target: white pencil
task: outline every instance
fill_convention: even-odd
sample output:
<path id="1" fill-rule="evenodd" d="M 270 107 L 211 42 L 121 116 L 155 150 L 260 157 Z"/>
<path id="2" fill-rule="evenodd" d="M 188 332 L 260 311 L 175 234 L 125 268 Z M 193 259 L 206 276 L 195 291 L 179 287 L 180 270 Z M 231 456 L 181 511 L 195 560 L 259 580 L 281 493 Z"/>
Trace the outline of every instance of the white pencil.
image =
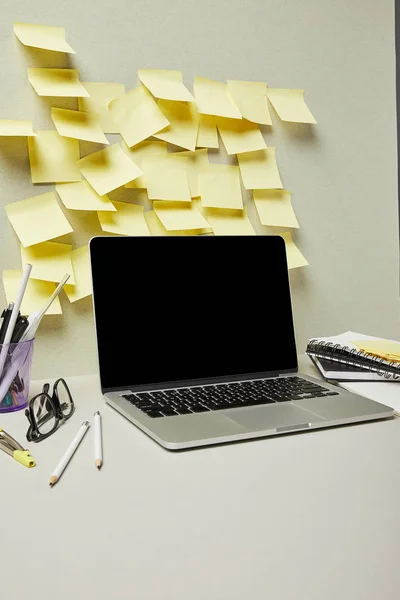
<path id="1" fill-rule="evenodd" d="M 0 376 L 1 376 L 7 355 L 8 349 L 7 345 L 10 343 L 11 339 L 18 316 L 20 309 L 22 301 L 32 268 L 32 265 L 26 264 L 24 268 L 22 277 L 20 283 L 8 326 L 5 335 L 4 344 L 1 351 L 0 356 Z"/>
<path id="2" fill-rule="evenodd" d="M 88 421 L 84 421 L 77 434 L 71 443 L 66 452 L 53 472 L 50 477 L 49 482 L 50 487 L 53 487 L 57 482 L 61 476 L 63 472 L 79 445 L 86 433 L 90 425 Z"/>
<path id="3" fill-rule="evenodd" d="M 95 465 L 99 471 L 102 466 L 103 462 L 102 445 L 102 431 L 101 416 L 99 411 L 94 413 L 94 451 Z"/>

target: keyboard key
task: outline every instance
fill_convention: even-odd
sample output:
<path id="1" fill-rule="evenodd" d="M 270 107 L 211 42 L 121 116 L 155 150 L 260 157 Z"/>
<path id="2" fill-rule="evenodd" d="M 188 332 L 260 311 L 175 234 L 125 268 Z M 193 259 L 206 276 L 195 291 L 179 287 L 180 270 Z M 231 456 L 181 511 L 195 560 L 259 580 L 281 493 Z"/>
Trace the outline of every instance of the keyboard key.
<path id="1" fill-rule="evenodd" d="M 194 413 L 206 412 L 210 410 L 206 406 L 198 405 L 194 405 L 192 406 L 191 407 L 191 411 Z"/>
<path id="2" fill-rule="evenodd" d="M 162 410 L 162 414 L 165 416 L 176 416 L 178 413 L 174 410 L 171 408 L 163 408 Z"/>
<path id="3" fill-rule="evenodd" d="M 148 417 L 154 418 L 163 417 L 164 415 L 157 411 L 151 410 L 153 411 L 149 411 L 146 413 Z"/>

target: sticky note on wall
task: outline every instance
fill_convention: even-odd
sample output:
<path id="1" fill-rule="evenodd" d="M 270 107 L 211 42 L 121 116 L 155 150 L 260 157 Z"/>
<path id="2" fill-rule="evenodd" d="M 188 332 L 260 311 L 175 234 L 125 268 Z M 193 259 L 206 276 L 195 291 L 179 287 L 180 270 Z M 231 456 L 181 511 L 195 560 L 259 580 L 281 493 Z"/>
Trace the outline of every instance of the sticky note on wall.
<path id="1" fill-rule="evenodd" d="M 244 206 L 243 210 L 233 210 L 221 209 L 203 208 L 202 212 L 203 215 L 209 223 L 215 235 L 257 235 L 248 217 L 246 208 Z"/>
<path id="2" fill-rule="evenodd" d="M 71 210 L 75 210 L 96 211 L 100 210 L 105 211 L 116 211 L 115 207 L 109 199 L 107 195 L 100 196 L 90 185 L 87 181 L 79 181 L 81 182 L 61 183 L 56 185 L 56 190 L 62 201 L 65 207 Z"/>
<path id="3" fill-rule="evenodd" d="M 153 204 L 154 211 L 164 226 L 167 230 L 186 230 L 207 229 L 209 228 L 209 224 L 199 211 L 191 204 L 160 201 L 155 201 Z"/>
<path id="4" fill-rule="evenodd" d="M 114 144 L 106 148 L 91 154 L 78 161 L 78 167 L 91 186 L 95 189 L 98 194 L 102 196 L 142 175 L 142 170 L 126 155 L 118 144 Z"/>
<path id="5" fill-rule="evenodd" d="M 267 87 L 265 83 L 260 82 L 229 80 L 227 82 L 228 89 L 231 94 L 243 117 L 251 122 L 267 125 L 272 125 L 272 122 L 268 107 L 267 92 Z"/>
<path id="6" fill-rule="evenodd" d="M 146 88 L 151 92 L 154 97 L 161 99 L 176 101 L 194 102 L 194 98 L 192 95 L 183 83 L 182 72 L 177 70 L 164 70 L 138 69 L 138 77 Z"/>
<path id="7" fill-rule="evenodd" d="M 28 148 L 32 182 L 35 183 L 48 183 L 77 181 L 81 180 L 81 174 L 77 162 L 79 159 L 79 144 L 78 140 L 60 136 L 57 131 L 38 131 L 36 137 L 28 137 Z"/>
<path id="8" fill-rule="evenodd" d="M 75 69 L 63 69 L 41 68 L 28 68 L 28 79 L 34 89 L 39 96 L 52 97 L 83 97 L 90 95 L 79 80 L 79 72 Z"/>
<path id="9" fill-rule="evenodd" d="M 165 156 L 167 153 L 167 143 L 160 141 L 144 141 L 130 148 L 123 142 L 123 149 L 138 166 L 143 170 L 143 161 L 147 158 Z M 128 188 L 135 188 L 146 189 L 147 187 L 146 175 L 144 174 L 124 186 Z"/>
<path id="10" fill-rule="evenodd" d="M 262 225 L 269 226 L 289 227 L 300 228 L 291 203 L 291 194 L 286 190 L 254 190 L 253 195 L 257 211 Z"/>
<path id="11" fill-rule="evenodd" d="M 195 104 L 191 103 L 176 102 L 165 100 L 161 100 L 157 103 L 164 115 L 168 120 L 170 124 L 162 131 L 154 134 L 154 137 L 183 148 L 194 151 L 196 146 L 199 123 L 199 116 Z"/>
<path id="12" fill-rule="evenodd" d="M 111 102 L 109 106 L 112 118 L 128 147 L 131 147 L 137 144 L 160 131 L 169 125 L 169 120 L 165 117 L 150 93 L 144 86 L 139 86 Z"/>
<path id="13" fill-rule="evenodd" d="M 75 302 L 92 294 L 91 272 L 89 250 L 87 245 L 86 245 L 72 251 L 72 261 L 75 278 L 75 285 L 66 284 L 63 288 L 70 302 Z"/>
<path id="14" fill-rule="evenodd" d="M 217 127 L 217 119 L 215 116 L 199 114 L 199 126 L 197 138 L 196 146 L 200 148 L 219 148 L 219 143 Z"/>
<path id="15" fill-rule="evenodd" d="M 105 133 L 119 133 L 118 129 L 112 118 L 109 108 L 110 103 L 117 98 L 125 94 L 125 88 L 124 84 L 112 83 L 90 82 L 82 82 L 82 84 L 90 95 L 90 97 L 82 97 L 78 98 L 78 102 L 79 110 L 97 115 L 100 121 L 101 130 Z"/>
<path id="16" fill-rule="evenodd" d="M 199 185 L 202 204 L 203 207 L 234 209 L 242 209 L 243 205 L 240 182 L 239 172 L 239 168 L 235 166 L 219 164 L 211 164 L 206 168 L 199 172 Z"/>
<path id="17" fill-rule="evenodd" d="M 49 192 L 37 196 L 9 204 L 5 206 L 6 213 L 13 227 L 23 246 L 25 247 L 52 239 L 72 232 L 73 230 L 71 226 L 58 204 L 54 192 Z"/>
<path id="18" fill-rule="evenodd" d="M 74 274 L 71 259 L 72 245 L 53 242 L 44 242 L 25 248 L 21 245 L 21 255 L 22 265 L 27 263 L 32 265 L 31 278 L 36 279 L 59 283 L 67 272 L 70 276 L 68 280 L 71 284 L 75 284 Z"/>
<path id="19" fill-rule="evenodd" d="M 276 150 L 273 146 L 260 151 L 244 153 L 237 156 L 241 175 L 245 189 L 282 189 L 283 187 L 276 161 Z"/>
<path id="20" fill-rule="evenodd" d="M 290 232 L 285 232 L 279 234 L 284 238 L 286 246 L 287 259 L 288 263 L 288 269 L 296 268 L 309 265 L 308 262 L 294 242 Z"/>
<path id="21" fill-rule="evenodd" d="M 22 302 L 20 311 L 22 315 L 26 316 L 34 312 L 41 310 L 50 297 L 54 292 L 56 288 L 56 284 L 51 282 L 34 279 L 29 279 Z M 3 282 L 7 303 L 15 301 L 22 276 L 23 270 L 5 270 L 3 273 Z M 46 314 L 56 315 L 63 314 L 58 296 L 52 303 L 46 312 Z"/>
<path id="22" fill-rule="evenodd" d="M 21 136 L 25 136 L 27 137 L 36 135 L 33 129 L 32 122 L 27 120 L 10 120 L 0 119 L 0 137 L 7 136 L 13 136 L 17 137 Z"/>
<path id="23" fill-rule="evenodd" d="M 237 119 L 241 119 L 242 116 L 231 95 L 229 92 L 226 84 L 221 82 L 201 77 L 195 77 L 194 82 L 194 90 L 197 107 L 199 113 Z"/>
<path id="24" fill-rule="evenodd" d="M 51 117 L 58 132 L 61 136 L 109 145 L 108 140 L 102 131 L 100 125 L 100 121 L 97 115 L 80 111 L 52 107 L 51 112 Z"/>
<path id="25" fill-rule="evenodd" d="M 267 147 L 258 125 L 244 119 L 240 120 L 236 119 L 226 119 L 218 118 L 217 123 L 218 129 L 227 153 L 229 155 L 244 153 L 265 149 Z"/>
<path id="26" fill-rule="evenodd" d="M 316 124 L 317 122 L 305 102 L 304 97 L 304 90 L 298 89 L 280 89 L 268 88 L 267 93 L 268 98 L 278 115 L 282 121 L 302 123 Z"/>
<path id="27" fill-rule="evenodd" d="M 149 236 L 150 234 L 146 221 L 143 215 L 144 210 L 143 206 L 124 202 L 118 202 L 114 201 L 113 204 L 116 210 L 115 212 L 98 212 L 98 216 L 102 230 L 108 232 L 121 235 L 140 236 Z"/>
<path id="28" fill-rule="evenodd" d="M 23 45 L 36 48 L 57 52 L 75 54 L 75 52 L 72 48 L 66 41 L 66 33 L 63 27 L 40 25 L 36 24 L 20 23 L 14 23 L 14 32 L 16 36 Z"/>

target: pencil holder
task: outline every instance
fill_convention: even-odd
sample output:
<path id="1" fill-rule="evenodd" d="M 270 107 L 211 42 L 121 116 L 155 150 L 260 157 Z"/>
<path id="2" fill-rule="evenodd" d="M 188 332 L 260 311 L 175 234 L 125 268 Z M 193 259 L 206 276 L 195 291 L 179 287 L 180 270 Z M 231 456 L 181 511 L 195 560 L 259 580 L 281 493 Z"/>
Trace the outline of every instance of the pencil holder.
<path id="1" fill-rule="evenodd" d="M 0 344 L 0 366 L 3 364 L 0 376 L 0 413 L 11 412 L 20 410 L 26 407 L 28 399 L 30 380 L 30 374 L 33 352 L 33 347 L 34 339 L 22 342 L 6 344 Z"/>

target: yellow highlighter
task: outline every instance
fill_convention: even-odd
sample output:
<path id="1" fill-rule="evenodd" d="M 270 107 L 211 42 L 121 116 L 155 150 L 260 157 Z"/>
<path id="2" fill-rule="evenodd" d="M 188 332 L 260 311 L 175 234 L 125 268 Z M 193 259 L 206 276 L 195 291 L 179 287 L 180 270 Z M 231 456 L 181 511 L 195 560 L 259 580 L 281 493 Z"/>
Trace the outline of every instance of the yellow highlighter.
<path id="1" fill-rule="evenodd" d="M 0 448 L 5 452 L 11 456 L 17 461 L 29 468 L 33 468 L 36 464 L 34 459 L 30 456 L 29 451 L 25 449 L 11 436 L 0 427 Z"/>

